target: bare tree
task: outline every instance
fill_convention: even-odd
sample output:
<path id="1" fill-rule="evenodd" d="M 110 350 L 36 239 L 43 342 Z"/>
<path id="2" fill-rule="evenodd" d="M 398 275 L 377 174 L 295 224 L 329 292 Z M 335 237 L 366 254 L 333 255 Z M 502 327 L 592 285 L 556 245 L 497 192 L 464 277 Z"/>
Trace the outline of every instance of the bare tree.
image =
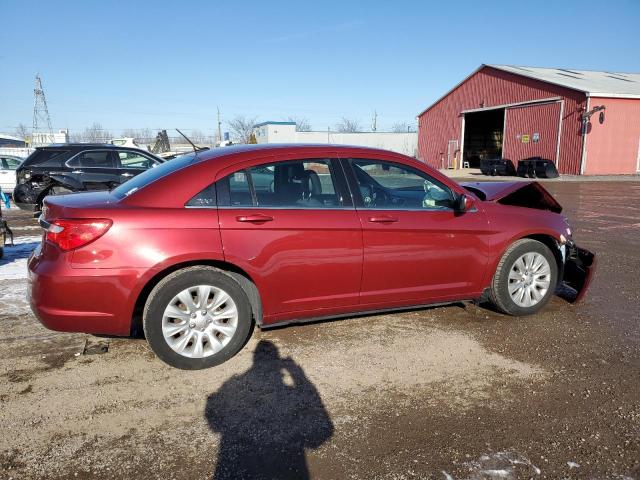
<path id="1" fill-rule="evenodd" d="M 101 143 L 107 143 L 112 137 L 111 133 L 103 128 L 101 124 L 95 121 L 90 127 L 85 128 L 83 132 L 75 133 L 70 133 L 69 137 L 71 142 L 78 142 Z"/>
<path id="2" fill-rule="evenodd" d="M 257 117 L 246 117 L 243 115 L 239 115 L 227 122 L 232 138 L 235 143 L 249 143 L 253 132 L 253 127 L 257 121 Z"/>
<path id="3" fill-rule="evenodd" d="M 337 132 L 344 133 L 354 133 L 362 131 L 361 125 L 359 121 L 354 119 L 350 119 L 343 117 L 341 122 L 337 123 L 334 128 Z"/>
<path id="4" fill-rule="evenodd" d="M 29 140 L 29 130 L 28 128 L 25 124 L 21 123 L 16 127 L 15 131 L 15 135 L 27 141 Z"/>
<path id="5" fill-rule="evenodd" d="M 395 133 L 405 133 L 410 132 L 410 125 L 406 122 L 396 122 L 398 123 L 393 124 L 391 128 L 391 131 Z"/>
<path id="6" fill-rule="evenodd" d="M 207 142 L 207 140 L 206 136 L 201 130 L 197 129 L 193 129 L 188 136 L 191 140 L 193 142 L 197 144 L 203 144 Z"/>
<path id="7" fill-rule="evenodd" d="M 296 125 L 296 131 L 301 132 L 308 132 L 312 130 L 311 124 L 307 118 L 303 117 L 289 116 L 286 121 L 290 122 L 294 122 Z"/>

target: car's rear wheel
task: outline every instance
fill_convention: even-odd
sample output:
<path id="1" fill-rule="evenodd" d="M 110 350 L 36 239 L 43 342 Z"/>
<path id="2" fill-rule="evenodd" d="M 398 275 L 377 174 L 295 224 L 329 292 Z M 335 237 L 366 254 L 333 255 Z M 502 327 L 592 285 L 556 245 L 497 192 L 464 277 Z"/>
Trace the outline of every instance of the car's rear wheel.
<path id="1" fill-rule="evenodd" d="M 148 343 L 159 358 L 173 367 L 190 370 L 208 368 L 224 362 L 236 354 L 243 346 L 251 333 L 252 327 L 251 305 L 242 287 L 231 276 L 216 268 L 204 266 L 195 266 L 186 268 L 172 273 L 159 282 L 148 297 L 143 316 L 143 327 Z"/>
<path id="2" fill-rule="evenodd" d="M 507 314 L 518 316 L 533 314 L 539 310 L 549 301 L 555 290 L 558 276 L 558 268 L 555 257 L 548 247 L 541 242 L 531 239 L 522 239 L 513 243 L 504 254 L 499 263 L 494 276 L 490 290 L 491 300 L 498 309 Z"/>

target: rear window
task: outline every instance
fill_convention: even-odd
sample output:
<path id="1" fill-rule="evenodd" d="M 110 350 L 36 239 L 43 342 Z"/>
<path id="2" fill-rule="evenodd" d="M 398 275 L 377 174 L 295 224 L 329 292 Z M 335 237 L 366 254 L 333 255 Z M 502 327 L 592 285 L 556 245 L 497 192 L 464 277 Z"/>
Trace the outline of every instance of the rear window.
<path id="1" fill-rule="evenodd" d="M 112 191 L 113 195 L 121 199 L 143 188 L 149 184 L 161 178 L 185 167 L 193 162 L 196 156 L 195 154 L 189 154 L 171 160 L 149 169 L 125 182 Z"/>
<path id="2" fill-rule="evenodd" d="M 23 166 L 61 166 L 69 151 L 70 150 L 54 149 L 36 149 L 24 162 Z"/>

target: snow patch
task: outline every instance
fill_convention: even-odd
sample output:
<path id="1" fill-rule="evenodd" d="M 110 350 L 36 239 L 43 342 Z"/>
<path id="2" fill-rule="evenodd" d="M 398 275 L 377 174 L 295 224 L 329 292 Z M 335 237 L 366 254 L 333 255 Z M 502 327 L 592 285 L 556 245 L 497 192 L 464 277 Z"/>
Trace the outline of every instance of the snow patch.
<path id="1" fill-rule="evenodd" d="M 13 247 L 5 245 L 4 256 L 0 261 L 0 314 L 5 315 L 22 315 L 30 313 L 30 308 L 26 298 L 27 282 L 27 260 L 32 251 L 37 247 L 41 240 L 41 236 L 26 236 L 15 239 Z"/>

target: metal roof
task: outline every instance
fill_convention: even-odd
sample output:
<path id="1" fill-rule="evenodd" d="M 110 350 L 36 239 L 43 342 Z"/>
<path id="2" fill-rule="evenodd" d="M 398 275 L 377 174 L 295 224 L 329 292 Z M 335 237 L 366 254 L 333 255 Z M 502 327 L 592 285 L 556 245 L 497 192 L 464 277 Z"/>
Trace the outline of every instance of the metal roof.
<path id="1" fill-rule="evenodd" d="M 266 122 L 259 123 L 254 125 L 253 128 L 256 128 L 267 125 L 296 125 L 296 122 L 288 121 L 264 121 Z"/>
<path id="2" fill-rule="evenodd" d="M 589 96 L 599 97 L 640 98 L 640 73 L 627 73 L 556 68 L 547 68 L 509 65 L 499 65 L 491 64 L 486 66 L 500 70 L 584 92 Z"/>

